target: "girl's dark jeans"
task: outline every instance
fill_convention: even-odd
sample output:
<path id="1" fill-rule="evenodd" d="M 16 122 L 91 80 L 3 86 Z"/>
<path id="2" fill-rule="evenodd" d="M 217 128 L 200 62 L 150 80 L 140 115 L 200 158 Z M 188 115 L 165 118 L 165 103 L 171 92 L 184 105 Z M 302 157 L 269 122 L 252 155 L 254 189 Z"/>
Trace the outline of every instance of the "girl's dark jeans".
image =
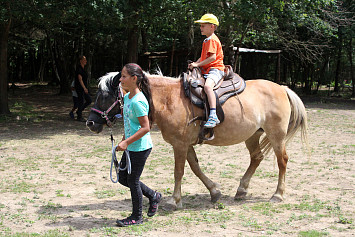
<path id="1" fill-rule="evenodd" d="M 144 168 L 145 163 L 152 149 L 152 148 L 143 151 L 137 152 L 129 151 L 130 158 L 131 162 L 131 174 L 128 174 L 127 170 L 119 171 L 119 183 L 125 186 L 130 188 L 132 203 L 132 218 L 137 219 L 142 218 L 143 195 L 150 199 L 150 200 L 154 198 L 155 191 L 151 189 L 139 180 Z M 120 163 L 120 167 L 126 167 L 126 154 L 124 151 Z"/>

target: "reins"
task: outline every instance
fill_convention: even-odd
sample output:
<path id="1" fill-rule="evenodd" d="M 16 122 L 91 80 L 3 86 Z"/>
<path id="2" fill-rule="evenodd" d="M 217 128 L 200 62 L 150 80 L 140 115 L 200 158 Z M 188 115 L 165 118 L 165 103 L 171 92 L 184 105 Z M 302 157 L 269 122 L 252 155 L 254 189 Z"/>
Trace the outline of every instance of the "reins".
<path id="1" fill-rule="evenodd" d="M 126 162 L 126 167 L 122 168 L 121 168 L 120 164 L 117 159 L 116 154 L 116 150 L 117 146 L 114 146 L 114 141 L 115 141 L 112 134 L 112 129 L 110 129 L 111 135 L 110 134 L 111 139 L 112 151 L 112 157 L 110 171 L 110 178 L 113 183 L 117 183 L 119 180 L 119 171 L 122 171 L 127 170 L 128 174 L 131 174 L 131 163 L 130 156 L 128 150 L 125 150 Z M 113 165 L 115 168 L 116 176 L 116 180 L 114 180 L 112 175 Z"/>
<path id="2" fill-rule="evenodd" d="M 118 104 L 119 104 L 121 111 L 123 108 L 123 92 L 121 87 L 119 84 L 119 88 L 117 97 L 115 101 L 106 111 L 102 111 L 95 108 L 91 108 L 91 110 L 101 115 L 101 117 L 106 119 L 106 123 L 110 130 L 111 147 L 112 155 L 110 171 L 110 178 L 113 183 L 117 183 L 119 180 L 119 171 L 122 171 L 127 170 L 128 174 L 131 174 L 131 165 L 130 156 L 128 150 L 125 150 L 126 162 L 126 167 L 122 168 L 121 168 L 120 164 L 117 159 L 116 152 L 117 145 L 116 147 L 114 144 L 115 141 L 113 137 L 112 127 L 116 120 L 117 119 L 122 117 L 121 114 L 116 114 L 118 115 L 113 116 L 113 120 L 112 123 L 110 119 L 108 116 L 111 110 Z M 115 167 L 116 177 L 115 181 L 112 174 L 113 168 L 113 167 Z"/>

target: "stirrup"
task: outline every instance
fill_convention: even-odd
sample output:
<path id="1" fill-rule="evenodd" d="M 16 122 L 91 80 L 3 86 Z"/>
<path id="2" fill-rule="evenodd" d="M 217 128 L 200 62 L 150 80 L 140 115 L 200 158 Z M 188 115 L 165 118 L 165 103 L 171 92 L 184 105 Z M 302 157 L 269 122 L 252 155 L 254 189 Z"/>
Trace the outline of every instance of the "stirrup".
<path id="1" fill-rule="evenodd" d="M 204 126 L 204 127 L 209 128 L 213 128 L 220 123 L 219 118 L 218 120 L 217 116 L 209 116 L 209 118 L 205 125 Z"/>

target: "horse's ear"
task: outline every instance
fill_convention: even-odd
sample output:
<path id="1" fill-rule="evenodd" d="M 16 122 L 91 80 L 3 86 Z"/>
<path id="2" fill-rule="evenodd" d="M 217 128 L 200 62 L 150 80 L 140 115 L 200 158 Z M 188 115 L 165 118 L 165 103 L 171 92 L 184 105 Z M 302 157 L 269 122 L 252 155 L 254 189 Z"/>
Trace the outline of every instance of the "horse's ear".
<path id="1" fill-rule="evenodd" d="M 112 82 L 112 86 L 117 87 L 119 86 L 121 76 L 121 72 L 120 72 L 113 78 Z"/>

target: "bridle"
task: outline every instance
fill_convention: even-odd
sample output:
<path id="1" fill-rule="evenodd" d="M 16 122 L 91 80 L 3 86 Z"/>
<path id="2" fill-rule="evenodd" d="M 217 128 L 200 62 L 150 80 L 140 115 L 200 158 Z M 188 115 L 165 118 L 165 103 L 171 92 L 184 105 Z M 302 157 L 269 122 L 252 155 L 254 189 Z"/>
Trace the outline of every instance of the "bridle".
<path id="1" fill-rule="evenodd" d="M 118 94 L 115 101 L 107 110 L 103 111 L 100 110 L 95 108 L 91 108 L 91 110 L 101 115 L 101 117 L 105 119 L 108 127 L 112 127 L 114 123 L 114 121 L 116 117 L 115 115 L 110 119 L 108 116 L 111 110 L 112 110 L 118 103 L 122 112 L 123 106 L 123 92 L 121 87 L 119 83 L 118 90 Z"/>

